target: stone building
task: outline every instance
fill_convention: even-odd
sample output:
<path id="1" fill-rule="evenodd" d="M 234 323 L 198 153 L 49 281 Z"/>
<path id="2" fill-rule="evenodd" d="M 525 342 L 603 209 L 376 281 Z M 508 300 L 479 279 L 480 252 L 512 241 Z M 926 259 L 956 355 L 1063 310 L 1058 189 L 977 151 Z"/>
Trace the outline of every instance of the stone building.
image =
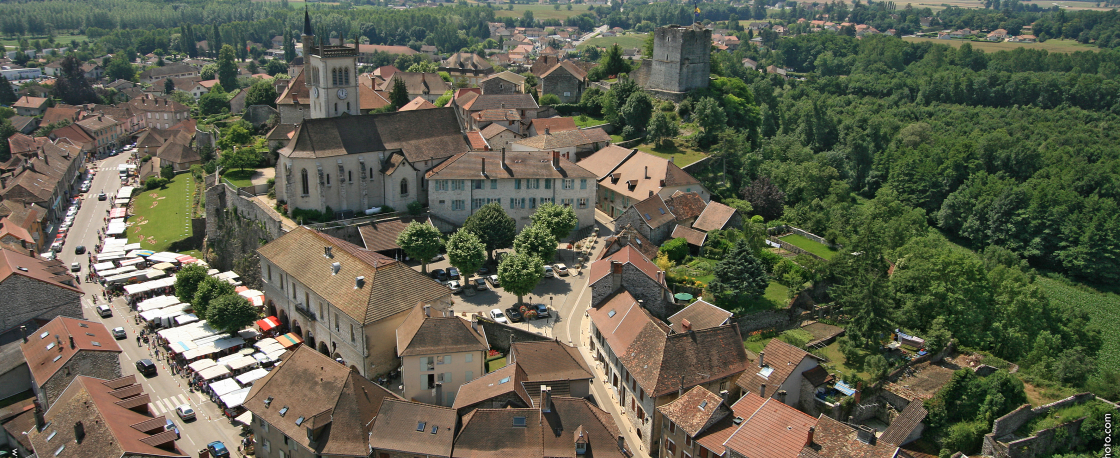
<path id="1" fill-rule="evenodd" d="M 490 75 L 495 73 L 493 66 L 483 58 L 474 53 L 465 52 L 452 54 L 448 59 L 441 62 L 437 71 L 446 72 L 452 77 L 453 81 L 463 80 L 470 87 L 478 86 L 481 81 Z"/>
<path id="2" fill-rule="evenodd" d="M 543 73 L 540 77 L 540 95 L 553 94 L 557 96 L 562 103 L 578 103 L 586 86 L 587 80 L 587 73 L 570 61 L 562 61 Z"/>
<path id="3" fill-rule="evenodd" d="M 404 386 L 403 397 L 414 401 L 446 406 L 452 406 L 460 386 L 484 374 L 486 370 L 484 363 L 489 346 L 484 335 L 472 328 L 471 324 L 444 308 L 439 308 L 416 306 L 396 331 L 397 353 L 401 360 L 402 382 Z"/>
<path id="4" fill-rule="evenodd" d="M 672 297 L 672 292 L 668 286 L 664 271 L 659 270 L 655 264 L 646 258 L 633 246 L 628 245 L 607 257 L 595 261 L 591 264 L 588 282 L 592 290 L 591 304 L 596 305 L 608 298 L 623 285 L 652 315 L 665 319 L 676 311 Z"/>
<path id="5" fill-rule="evenodd" d="M 518 230 L 527 225 L 537 206 L 546 202 L 572 207 L 578 220 L 576 230 L 594 224 L 594 209 L 592 204 L 595 194 L 595 175 L 562 157 L 556 152 L 483 152 L 473 151 L 457 155 L 427 173 L 429 205 L 432 214 L 455 224 L 463 224 L 470 215 L 489 202 L 499 202 L 508 214 L 516 220 Z"/>
<path id="6" fill-rule="evenodd" d="M 643 59 L 641 67 L 634 74 L 635 81 L 644 89 L 658 97 L 676 101 L 682 100 L 688 91 L 708 87 L 710 75 L 710 51 L 712 43 L 711 31 L 697 23 L 689 26 L 672 25 L 656 29 L 652 59 Z"/>
<path id="7" fill-rule="evenodd" d="M 755 365 L 747 368 L 746 372 L 735 382 L 745 392 L 753 393 L 764 398 L 772 398 L 791 406 L 799 407 L 803 395 L 813 396 L 813 389 L 806 390 L 804 381 L 805 373 L 819 366 L 819 358 L 799 348 L 775 338 L 768 343 L 763 351 L 759 353 L 759 357 Z"/>
<path id="8" fill-rule="evenodd" d="M 593 375 L 577 348 L 552 340 L 535 342 L 516 342 L 511 345 L 506 366 L 461 386 L 453 407 L 461 417 L 480 409 L 524 408 L 537 406 L 542 391 L 546 387 L 553 396 L 568 396 L 576 398 L 587 398 L 590 394 L 590 385 Z"/>
<path id="9" fill-rule="evenodd" d="M 69 269 L 60 261 L 47 261 L 0 248 L 0 297 L 4 297 L 5 301 L 0 301 L 0 332 L 6 334 L 10 332 L 19 335 L 19 327 L 35 320 L 48 321 L 60 316 L 83 319 L 81 299 L 83 293 L 75 284 L 74 277 L 69 274 Z"/>
<path id="10" fill-rule="evenodd" d="M 525 86 L 526 78 L 513 72 L 504 71 L 492 75 L 480 81 L 479 86 L 484 94 L 521 94 L 525 93 Z"/>
<path id="11" fill-rule="evenodd" d="M 641 151 L 610 145 L 578 161 L 577 164 L 595 174 L 598 178 L 599 188 L 597 194 L 596 206 L 610 217 L 617 217 L 630 206 L 658 193 L 664 200 L 678 191 L 685 192 L 697 192 L 705 202 L 711 200 L 711 194 L 699 181 L 680 168 L 671 160 L 658 157 Z"/>
<path id="12" fill-rule="evenodd" d="M 354 370 L 371 379 L 399 368 L 400 362 L 396 350 L 395 332 L 412 309 L 419 304 L 431 305 L 450 304 L 451 291 L 428 277 L 391 258 L 302 226 L 298 227 L 259 249 L 262 286 L 266 299 L 266 314 L 278 317 L 282 326 L 304 339 L 305 345 L 335 359 L 341 359 Z"/>
<path id="13" fill-rule="evenodd" d="M 660 245 L 669 239 L 675 226 L 676 216 L 667 206 L 659 193 L 634 204 L 625 209 L 614 221 L 615 227 L 623 227 L 628 225 L 636 230 L 643 236 L 655 244 Z"/>
<path id="14" fill-rule="evenodd" d="M 433 405 L 387 398 L 381 403 L 369 439 L 370 457 L 379 458 L 413 458 L 419 456 L 428 458 L 451 457 L 458 417 L 453 409 Z"/>
<path id="15" fill-rule="evenodd" d="M 39 402 L 49 409 L 77 376 L 85 376 L 103 379 L 115 379 L 121 376 L 119 355 L 122 350 L 104 325 L 100 323 L 59 316 L 25 338 L 21 345 L 23 356 L 31 370 L 33 381 L 32 388 Z"/>

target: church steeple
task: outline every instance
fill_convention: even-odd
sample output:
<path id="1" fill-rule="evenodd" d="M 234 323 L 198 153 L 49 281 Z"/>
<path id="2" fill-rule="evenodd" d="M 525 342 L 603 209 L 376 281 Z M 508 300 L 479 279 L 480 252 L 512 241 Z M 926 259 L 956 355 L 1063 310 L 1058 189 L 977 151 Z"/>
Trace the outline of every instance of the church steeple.
<path id="1" fill-rule="evenodd" d="M 314 43 L 314 36 L 309 15 L 309 11 L 305 5 L 305 13 L 303 33 L 302 32 L 301 40 L 303 47 L 304 62 L 306 63 L 312 53 L 313 55 Z"/>
<path id="2" fill-rule="evenodd" d="M 305 5 L 305 13 L 304 24 L 303 35 L 309 36 L 313 34 L 309 14 L 309 10 Z"/>

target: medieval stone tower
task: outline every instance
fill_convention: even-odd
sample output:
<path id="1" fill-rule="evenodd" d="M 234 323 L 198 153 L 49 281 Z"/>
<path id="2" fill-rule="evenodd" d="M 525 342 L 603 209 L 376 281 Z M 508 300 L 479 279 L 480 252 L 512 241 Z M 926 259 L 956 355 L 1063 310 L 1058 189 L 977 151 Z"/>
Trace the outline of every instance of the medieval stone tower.
<path id="1" fill-rule="evenodd" d="M 645 89 L 658 96 L 675 100 L 683 99 L 684 94 L 691 90 L 708 87 L 710 70 L 711 31 L 698 24 L 687 26 L 673 25 L 656 29 L 652 59 L 644 60 L 635 76 L 636 82 Z"/>

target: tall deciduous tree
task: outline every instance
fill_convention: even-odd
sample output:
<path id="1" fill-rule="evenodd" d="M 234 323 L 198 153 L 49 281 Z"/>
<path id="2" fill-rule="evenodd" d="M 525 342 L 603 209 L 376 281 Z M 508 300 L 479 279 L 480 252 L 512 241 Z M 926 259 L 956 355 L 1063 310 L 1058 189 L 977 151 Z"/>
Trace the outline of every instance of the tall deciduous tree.
<path id="1" fill-rule="evenodd" d="M 493 250 L 511 247 L 516 233 L 516 221 L 506 214 L 500 203 L 493 202 L 484 206 L 467 218 L 462 227 L 476 234 L 485 245 L 488 252 L 488 259 L 493 260 Z"/>
<path id="2" fill-rule="evenodd" d="M 188 303 L 192 302 L 199 285 L 204 279 L 208 277 L 207 268 L 198 264 L 191 264 L 182 268 L 176 273 L 175 286 L 176 297 L 183 303 Z"/>
<path id="3" fill-rule="evenodd" d="M 647 137 L 648 141 L 656 145 L 666 139 L 670 139 L 679 135 L 679 129 L 677 124 L 670 115 L 671 114 L 661 111 L 657 111 L 652 117 L 647 128 Z"/>
<path id="4" fill-rule="evenodd" d="M 548 230 L 553 236 L 557 242 L 564 240 L 578 224 L 578 220 L 571 206 L 558 205 L 552 202 L 546 202 L 538 207 L 536 211 L 531 215 L 531 221 L 534 226 L 542 227 Z"/>
<path id="5" fill-rule="evenodd" d="M 165 78 L 164 81 L 164 91 L 165 95 L 170 94 L 175 90 L 175 86 L 174 81 L 170 78 Z"/>
<path id="6" fill-rule="evenodd" d="M 476 271 L 486 262 L 486 253 L 485 246 L 479 238 L 473 232 L 461 228 L 450 237 L 447 243 L 447 256 L 451 265 L 459 269 L 465 277 L 469 277 L 471 273 Z"/>
<path id="7" fill-rule="evenodd" d="M 113 81 L 120 79 L 135 82 L 137 78 L 136 66 L 128 62 L 124 52 L 113 57 L 106 66 L 105 70 L 105 74 L 108 80 Z"/>
<path id="8" fill-rule="evenodd" d="M 79 105 L 87 103 L 100 103 L 100 98 L 93 89 L 81 68 L 82 64 L 74 55 L 65 57 L 61 60 L 60 74 L 54 85 L 54 95 L 63 102 L 72 105 Z"/>
<path id="9" fill-rule="evenodd" d="M 717 264 L 714 270 L 715 280 L 709 284 L 709 289 L 715 293 L 717 300 L 730 306 L 741 305 L 746 300 L 761 297 L 768 285 L 769 280 L 762 262 L 753 254 L 749 245 L 744 242 L 740 241 L 723 260 Z"/>
<path id="10" fill-rule="evenodd" d="M 746 201 L 750 203 L 754 210 L 755 214 L 759 215 L 768 220 L 773 220 L 781 217 L 784 211 L 785 195 L 777 186 L 770 181 L 769 177 L 761 176 L 742 189 L 741 194 Z"/>
<path id="11" fill-rule="evenodd" d="M 503 289 L 518 296 L 518 304 L 523 303 L 523 296 L 532 292 L 543 276 L 543 262 L 538 258 L 529 254 L 513 253 L 504 257 L 498 267 L 498 276 Z"/>
<path id="12" fill-rule="evenodd" d="M 237 78 L 239 71 L 235 59 L 235 51 L 233 47 L 229 45 L 224 45 L 221 49 L 218 60 L 217 78 L 221 85 L 229 90 L 233 90 L 238 88 Z"/>
<path id="13" fill-rule="evenodd" d="M 429 224 L 413 221 L 399 234 L 396 242 L 405 252 L 408 256 L 421 262 L 423 272 L 427 274 L 427 263 L 443 248 L 443 244 L 440 238 L 440 232 L 434 227 Z"/>
<path id="14" fill-rule="evenodd" d="M 556 239 L 547 227 L 530 224 L 524 228 L 515 238 L 513 243 L 514 249 L 517 253 L 530 255 L 539 258 L 542 262 L 546 263 L 552 260 L 557 250 L 557 243 Z"/>
<path id="15" fill-rule="evenodd" d="M 230 283 L 215 277 L 206 276 L 199 284 L 191 303 L 196 315 L 202 317 L 208 316 L 209 305 L 218 298 L 226 295 L 235 294 L 234 288 Z"/>
<path id="16" fill-rule="evenodd" d="M 245 298 L 237 294 L 229 294 L 216 298 L 207 309 L 206 318 L 209 325 L 217 329 L 234 335 L 260 318 L 260 310 Z"/>
<path id="17" fill-rule="evenodd" d="M 250 88 L 246 96 L 246 106 L 259 105 L 266 105 L 275 108 L 276 105 L 277 93 L 274 86 L 271 81 L 265 80 L 261 80 L 254 83 Z"/>

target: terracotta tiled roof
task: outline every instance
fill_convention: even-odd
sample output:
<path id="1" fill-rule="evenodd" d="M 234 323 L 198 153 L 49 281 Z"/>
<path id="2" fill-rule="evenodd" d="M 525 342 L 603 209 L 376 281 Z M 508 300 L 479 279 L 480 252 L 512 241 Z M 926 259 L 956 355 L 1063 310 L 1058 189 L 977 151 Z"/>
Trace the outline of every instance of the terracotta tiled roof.
<path id="1" fill-rule="evenodd" d="M 893 458 L 901 456 L 897 445 L 890 444 L 885 441 L 873 439 L 870 444 L 859 440 L 856 428 L 823 415 L 817 419 L 813 443 L 803 448 L 799 457 L 842 458 Z"/>
<path id="2" fill-rule="evenodd" d="M 691 329 L 696 330 L 719 326 L 726 324 L 731 317 L 732 313 L 703 300 L 698 300 L 668 318 L 671 328 L 676 332 L 686 332 L 682 324 L 686 319 Z"/>
<path id="3" fill-rule="evenodd" d="M 276 103 L 279 105 L 309 105 L 310 101 L 310 89 L 305 83 L 305 72 L 301 71 L 291 79 L 288 86 L 278 98 Z M 359 90 L 359 95 L 362 93 Z"/>
<path id="4" fill-rule="evenodd" d="M 482 137 L 488 140 L 493 138 L 503 132 L 508 131 L 512 134 L 514 132 L 507 127 L 497 123 L 491 123 L 481 130 L 480 133 Z"/>
<path id="5" fill-rule="evenodd" d="M 6 250 L 0 250 L 0 283 L 12 275 L 19 275 L 34 279 L 47 284 L 73 292 L 82 293 L 81 289 L 73 286 L 73 277 L 69 275 L 69 269 L 60 261 L 46 261 L 38 258 L 23 255 Z"/>
<path id="6" fill-rule="evenodd" d="M 726 416 L 697 435 L 694 440 L 703 447 L 711 451 L 717 451 L 717 455 L 724 452 L 725 448 L 724 444 L 739 428 L 742 422 L 751 416 L 761 407 L 765 400 L 757 396 L 745 395 L 730 406 L 731 414 Z"/>
<path id="7" fill-rule="evenodd" d="M 704 245 L 707 235 L 706 233 L 695 230 L 682 225 L 676 225 L 671 235 L 671 238 L 684 238 L 688 244 L 698 247 L 702 247 Z"/>
<path id="8" fill-rule="evenodd" d="M 515 143 L 539 150 L 553 150 L 591 144 L 601 141 L 601 136 L 596 131 L 602 131 L 602 129 L 576 130 L 549 131 L 547 134 L 538 127 L 536 136 L 516 141 Z"/>
<path id="9" fill-rule="evenodd" d="M 578 130 L 573 118 L 569 117 L 553 117 L 549 118 L 537 118 L 530 121 L 531 125 L 539 135 L 544 133 L 546 128 L 552 133 L 557 133 L 567 131 Z"/>
<path id="10" fill-rule="evenodd" d="M 301 345 L 263 378 L 254 383 L 243 405 L 254 414 L 314 454 L 353 456 L 366 456 L 369 452 L 369 433 L 382 403 L 388 399 L 401 399 L 397 395 L 366 379 L 358 373 L 305 345 Z M 309 442 L 307 430 L 325 429 L 320 432 L 314 446 Z"/>
<path id="11" fill-rule="evenodd" d="M 577 348 L 552 340 L 535 342 L 516 342 L 510 347 L 514 363 L 520 365 L 526 374 L 526 381 L 530 382 L 592 379 L 592 373 Z"/>
<path id="12" fill-rule="evenodd" d="M 779 387 L 792 375 L 795 368 L 806 358 L 816 359 L 817 358 L 803 350 L 778 339 L 774 338 L 766 346 L 764 350 L 763 364 L 773 370 L 767 377 L 761 376 L 760 369 L 757 364 L 749 366 L 737 382 L 738 386 L 745 390 L 755 393 L 760 393 L 762 383 L 769 387 L 768 395 Z"/>
<path id="13" fill-rule="evenodd" d="M 675 191 L 671 197 L 665 199 L 665 203 L 668 207 L 676 216 L 678 221 L 694 220 L 699 217 L 707 205 L 703 199 L 696 191 L 691 192 Z"/>
<path id="14" fill-rule="evenodd" d="M 479 71 L 492 70 L 493 66 L 483 58 L 473 53 L 465 52 L 453 54 L 447 59 L 440 63 L 440 70 L 477 70 Z"/>
<path id="15" fill-rule="evenodd" d="M 527 110 L 540 108 L 531 94 L 513 94 L 509 95 L 489 94 L 482 94 L 474 97 L 465 103 L 460 104 L 464 109 L 472 112 L 493 109 L 506 109 Z"/>
<path id="16" fill-rule="evenodd" d="M 523 384 L 526 378 L 525 370 L 516 364 L 511 364 L 469 382 L 461 385 L 455 398 L 453 408 L 457 410 L 464 409 L 504 394 L 513 393 L 527 406 L 532 406 L 533 402 Z"/>
<path id="17" fill-rule="evenodd" d="M 579 164 L 601 178 L 598 184 L 627 197 L 639 200 L 649 198 L 650 192 L 657 193 L 664 187 L 696 185 L 700 189 L 701 183 L 668 160 L 643 152 L 610 145 L 580 160 Z M 649 178 L 645 178 L 648 170 Z"/>
<path id="18" fill-rule="evenodd" d="M 32 247 L 35 247 L 36 242 L 27 229 L 17 224 L 5 217 L 0 217 L 0 240 L 9 235 L 22 241 Z"/>
<path id="19" fill-rule="evenodd" d="M 387 92 L 391 92 L 397 79 L 402 80 L 405 84 L 406 90 L 408 94 L 442 94 L 448 90 L 452 90 L 452 85 L 443 80 L 437 73 L 427 73 L 398 71 L 389 76 L 383 78 L 387 78 L 377 89 Z"/>
<path id="20" fill-rule="evenodd" d="M 703 212 L 693 224 L 692 227 L 699 230 L 707 232 L 714 230 L 724 229 L 729 221 L 736 211 L 735 209 L 726 205 L 713 201 L 708 203 Z"/>
<path id="21" fill-rule="evenodd" d="M 382 402 L 369 438 L 369 446 L 376 450 L 395 451 L 403 453 L 430 456 L 451 456 L 457 420 L 456 410 L 450 408 L 392 399 L 387 399 Z"/>
<path id="22" fill-rule="evenodd" d="M 904 445 L 908 436 L 911 434 L 926 417 L 928 413 L 921 401 L 915 401 L 909 403 L 905 409 L 895 418 L 878 439 L 889 444 Z"/>
<path id="23" fill-rule="evenodd" d="M 279 151 L 280 155 L 296 158 L 323 158 L 362 153 L 400 149 L 411 163 L 447 158 L 470 149 L 465 137 L 461 132 L 458 120 L 452 108 L 437 108 L 426 110 L 305 120 L 299 125 L 291 142 Z"/>
<path id="24" fill-rule="evenodd" d="M 664 278 L 658 281 L 658 273 L 660 269 L 631 245 L 627 245 L 609 256 L 595 261 L 591 265 L 588 280 L 588 284 L 593 284 L 609 274 L 612 261 L 624 264 L 630 263 L 636 267 L 657 283 L 666 284 Z"/>
<path id="25" fill-rule="evenodd" d="M 593 179 L 594 175 L 564 158 L 559 158 L 559 170 L 553 167 L 551 152 L 505 152 L 507 170 L 501 167 L 502 152 L 488 151 L 473 151 L 460 154 L 442 163 L 428 172 L 427 179 L 440 179 L 481 178 L 496 179 L 521 178 L 580 178 Z M 485 158 L 485 175 L 481 174 Z"/>
<path id="26" fill-rule="evenodd" d="M 738 429 L 726 441 L 726 447 L 741 456 L 783 458 L 797 458 L 807 441 L 809 428 L 818 424 L 816 419 L 774 399 L 766 399 L 756 411 L 746 417 Z M 746 397 L 753 397 L 752 403 L 756 403 L 760 398 L 752 393 Z"/>
<path id="27" fill-rule="evenodd" d="M 659 194 L 656 193 L 632 205 L 643 221 L 651 228 L 657 228 L 673 222 L 676 218 L 674 214 L 669 209 Z"/>
<path id="28" fill-rule="evenodd" d="M 477 151 L 487 151 L 491 150 L 490 146 L 487 143 L 480 131 L 470 131 L 465 133 L 466 134 L 472 150 Z"/>
<path id="29" fill-rule="evenodd" d="M 12 106 L 16 108 L 41 108 L 47 103 L 48 99 L 40 97 L 23 96 L 16 101 Z"/>
<path id="30" fill-rule="evenodd" d="M 424 218 L 414 217 L 399 217 L 389 219 L 376 221 L 358 227 L 361 236 L 366 249 L 377 252 L 397 249 L 401 247 L 397 246 L 396 240 L 400 233 L 413 221 L 418 221 L 430 224 Z"/>
<path id="31" fill-rule="evenodd" d="M 398 111 L 409 111 L 429 109 L 436 108 L 436 106 L 423 98 L 418 96 L 408 103 L 400 108 Z"/>
<path id="32" fill-rule="evenodd" d="M 451 291 L 430 278 L 392 259 L 319 232 L 301 226 L 258 249 L 258 253 L 317 294 L 325 298 L 349 316 L 362 324 L 372 323 L 408 310 L 420 302 L 427 303 L 449 299 Z M 323 250 L 325 246 L 332 246 L 333 258 L 324 257 Z M 354 288 L 357 276 L 365 276 L 362 288 Z M 332 274 L 331 265 L 335 262 L 340 264 L 339 274 Z"/>
<path id="33" fill-rule="evenodd" d="M 46 137 L 33 137 L 17 132 L 8 138 L 9 148 L 12 154 L 30 153 L 36 151 L 47 141 Z"/>
<path id="34" fill-rule="evenodd" d="M 588 456 L 601 458 L 630 456 L 629 448 L 625 452 L 618 447 L 619 432 L 611 416 L 583 398 L 552 397 L 552 407 L 550 412 L 543 412 L 538 408 L 479 409 L 464 418 L 462 429 L 457 437 L 453 453 L 453 457 L 559 457 L 574 456 L 574 445 L 577 439 L 588 443 Z"/>
<path id="35" fill-rule="evenodd" d="M 418 305 L 396 330 L 397 353 L 399 357 L 440 354 L 474 351 L 486 352 L 489 347 L 484 337 L 472 329 L 470 324 L 461 318 L 454 316 L 443 317 L 437 316 L 426 317 L 423 308 Z"/>
<path id="36" fill-rule="evenodd" d="M 59 316 L 37 330 L 35 334 L 28 337 L 28 342 L 20 344 L 22 351 L 34 378 L 40 385 L 44 384 L 79 351 L 90 351 L 121 352 L 121 349 L 106 327 L 100 323 Z"/>
<path id="37" fill-rule="evenodd" d="M 570 74 L 579 80 L 583 80 L 586 79 L 587 73 L 582 69 L 577 66 L 571 61 L 564 60 L 560 62 L 542 74 L 539 78 L 545 78 L 562 69 Z"/>
<path id="38" fill-rule="evenodd" d="M 617 230 L 616 234 L 606 239 L 606 244 L 596 259 L 602 259 L 611 255 L 626 246 L 630 246 L 637 250 L 647 259 L 656 259 L 658 253 L 659 247 L 651 242 L 628 224 Z"/>
<path id="39" fill-rule="evenodd" d="M 695 386 L 673 401 L 657 407 L 659 412 L 683 430 L 688 436 L 695 437 L 708 426 L 712 425 L 730 413 L 730 409 L 722 405 L 722 400 L 720 396 L 701 386 Z"/>
<path id="40" fill-rule="evenodd" d="M 201 162 L 201 156 L 194 149 L 189 146 L 176 141 L 169 141 L 158 149 L 156 154 L 160 159 L 176 163 L 180 163 Z"/>
<path id="41" fill-rule="evenodd" d="M 60 107 L 56 106 L 48 108 L 44 113 L 41 123 L 45 125 L 57 122 L 63 119 L 66 119 L 72 121 L 76 120 L 79 115 L 80 111 L 77 107 Z"/>
<path id="42" fill-rule="evenodd" d="M 272 140 L 287 141 L 291 139 L 291 135 L 295 130 L 296 124 L 277 124 L 269 133 L 266 138 L 268 140 Z"/>

